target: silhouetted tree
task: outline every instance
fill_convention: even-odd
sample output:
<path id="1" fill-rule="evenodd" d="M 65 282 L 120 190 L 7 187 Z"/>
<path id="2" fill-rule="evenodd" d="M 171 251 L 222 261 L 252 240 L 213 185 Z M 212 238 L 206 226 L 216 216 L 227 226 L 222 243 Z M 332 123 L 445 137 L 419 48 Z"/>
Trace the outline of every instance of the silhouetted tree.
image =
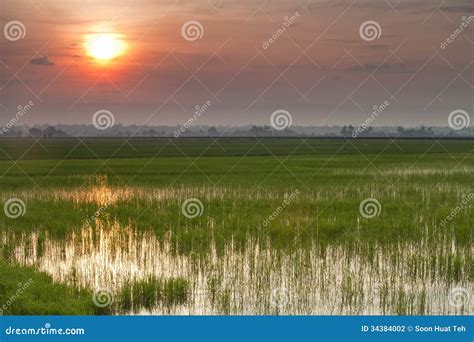
<path id="1" fill-rule="evenodd" d="M 207 135 L 211 137 L 215 137 L 219 135 L 219 134 L 218 130 L 214 127 L 210 127 L 207 131 Z"/>
<path id="2" fill-rule="evenodd" d="M 43 131 L 41 129 L 34 127 L 28 130 L 29 134 L 30 135 L 34 137 L 42 137 L 43 135 Z"/>

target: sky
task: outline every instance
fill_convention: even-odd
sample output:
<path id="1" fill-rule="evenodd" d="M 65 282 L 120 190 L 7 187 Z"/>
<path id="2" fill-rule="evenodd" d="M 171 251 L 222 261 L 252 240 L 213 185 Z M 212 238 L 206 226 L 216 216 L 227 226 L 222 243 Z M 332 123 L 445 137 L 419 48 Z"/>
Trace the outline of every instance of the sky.
<path id="1" fill-rule="evenodd" d="M 392 125 L 415 126 L 447 126 L 449 112 L 464 109 L 472 118 L 474 75 L 474 5 L 473 1 L 403 0 L 320 1 L 316 0 L 195 0 L 191 1 L 137 0 L 2 0 L 0 4 L 1 31 L 0 42 L 0 126 L 15 118 L 15 124 L 56 123 L 91 123 L 94 113 L 103 109 L 113 113 L 115 121 L 123 124 L 179 125 L 191 118 L 199 105 L 210 104 L 198 119 L 200 124 L 219 125 L 268 124 L 272 113 L 282 109 L 291 114 L 293 124 L 317 126 L 350 124 L 359 125 L 373 114 L 374 106 L 385 104 L 383 110 L 371 121 L 372 126 Z M 101 49 L 118 55 L 109 60 L 97 59 Z M 33 103 L 18 119 L 18 107 Z M 100 41 L 103 36 L 115 38 L 109 50 L 110 41 Z M 15 23 L 20 32 L 9 31 Z M 95 40 L 95 52 L 89 49 Z"/>

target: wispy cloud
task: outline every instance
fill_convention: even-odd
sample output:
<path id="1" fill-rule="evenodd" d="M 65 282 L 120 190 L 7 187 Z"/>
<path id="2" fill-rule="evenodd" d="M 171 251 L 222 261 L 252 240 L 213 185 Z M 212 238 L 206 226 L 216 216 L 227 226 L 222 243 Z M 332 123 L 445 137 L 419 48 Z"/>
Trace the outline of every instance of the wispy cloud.
<path id="1" fill-rule="evenodd" d="M 407 71 L 406 65 L 401 63 L 392 63 L 394 64 L 388 63 L 379 64 L 375 63 L 366 63 L 368 64 L 360 65 L 355 65 L 350 67 L 346 69 L 346 71 L 361 72 L 371 72 L 375 70 L 378 70 L 384 72 L 396 72 L 398 73 Z"/>
<path id="2" fill-rule="evenodd" d="M 37 57 L 39 58 L 34 58 L 30 60 L 30 64 L 34 65 L 45 66 L 51 66 L 55 65 L 55 63 L 49 60 L 48 57 Z"/>

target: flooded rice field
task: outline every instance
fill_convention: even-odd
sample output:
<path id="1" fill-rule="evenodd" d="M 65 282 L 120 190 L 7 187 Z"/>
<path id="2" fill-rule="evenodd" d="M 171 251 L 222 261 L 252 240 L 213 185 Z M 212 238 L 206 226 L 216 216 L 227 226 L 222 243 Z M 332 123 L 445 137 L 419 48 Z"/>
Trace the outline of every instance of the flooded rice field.
<path id="1" fill-rule="evenodd" d="M 56 240 L 48 236 L 35 233 L 3 237 L 5 243 L 15 245 L 13 256 L 15 262 L 36 267 L 52 276 L 55 281 L 93 290 L 99 305 L 106 305 L 116 314 L 304 314 L 459 314 L 471 312 L 473 308 L 456 303 L 457 289 L 470 288 L 471 284 L 450 280 L 447 276 L 448 259 L 455 255 L 467 257 L 452 244 L 450 249 L 434 249 L 425 240 L 415 244 L 399 244 L 389 248 L 374 247 L 369 256 L 365 246 L 318 248 L 316 244 L 306 248 L 285 252 L 249 238 L 243 249 L 229 243 L 220 254 L 213 247 L 204 255 L 181 255 L 175 251 L 170 241 L 172 232 L 162 241 L 149 232 L 140 232 L 128 226 L 122 226 L 115 222 L 103 222 L 94 227 L 86 225 L 76 233 L 71 233 L 66 239 Z M 160 291 L 157 282 L 169 287 Z M 145 293 L 147 285 L 151 292 Z"/>
<path id="2" fill-rule="evenodd" d="M 31 289 L 25 302 L 36 306 L 38 294 L 44 299 L 36 313 L 67 314 L 71 304 L 76 314 L 209 315 L 466 315 L 474 313 L 473 286 L 472 208 L 474 201 L 474 191 L 466 186 L 466 180 L 472 178 L 473 166 L 443 165 L 435 158 L 413 168 L 395 167 L 383 163 L 371 171 L 340 160 L 316 170 L 307 166 L 311 158 L 301 158 L 291 172 L 255 174 L 260 178 L 257 183 L 244 168 L 226 178 L 217 174 L 215 183 L 195 178 L 200 172 L 193 172 L 181 183 L 162 185 L 162 180 L 148 174 L 137 181 L 126 160 L 121 162 L 122 177 L 106 174 L 77 176 L 58 171 L 58 182 L 31 189 L 26 186 L 0 191 L 5 213 L 0 230 L 0 264 L 24 283 L 32 276 L 34 286 L 48 283 L 35 292 Z M 29 314 L 31 305 L 19 302 L 5 313 Z M 69 299 L 63 308 L 58 305 L 58 298 L 63 295 Z M 54 288 L 57 294 L 54 298 L 46 294 Z M 267 179 L 271 179 L 272 185 L 261 186 Z M 10 286 L 15 292 L 17 284 L 12 282 Z"/>

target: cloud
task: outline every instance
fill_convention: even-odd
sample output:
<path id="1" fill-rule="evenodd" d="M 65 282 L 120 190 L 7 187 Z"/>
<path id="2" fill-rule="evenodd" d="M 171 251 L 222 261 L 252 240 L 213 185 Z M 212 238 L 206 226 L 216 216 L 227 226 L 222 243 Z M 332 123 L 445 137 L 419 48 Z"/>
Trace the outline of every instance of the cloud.
<path id="1" fill-rule="evenodd" d="M 39 58 L 34 58 L 30 60 L 30 64 L 44 66 L 51 66 L 55 65 L 55 63 L 50 61 L 47 57 L 37 57 Z"/>
<path id="2" fill-rule="evenodd" d="M 461 5 L 457 6 L 444 6 L 439 9 L 443 11 L 445 12 L 462 13 L 474 13 L 474 6 L 466 5 Z"/>
<path id="3" fill-rule="evenodd" d="M 346 69 L 346 71 L 361 72 L 371 72 L 377 70 L 385 72 L 402 72 L 406 71 L 406 67 L 405 64 L 400 63 L 394 64 L 386 63 L 382 64 L 372 63 L 367 63 L 369 64 L 359 65 L 355 65 L 350 67 Z"/>
<path id="4" fill-rule="evenodd" d="M 260 64 L 252 65 L 253 68 L 258 69 L 270 69 L 270 70 L 274 69 L 283 70 L 289 69 L 293 70 L 298 69 L 308 69 L 321 70 L 315 64 L 311 64 L 310 63 L 306 64 L 294 64 L 296 65 L 288 64 L 279 64 L 275 65 L 267 64 Z"/>
<path id="5" fill-rule="evenodd" d="M 380 45 L 374 45 L 362 46 L 362 48 L 371 49 L 389 49 L 390 47 L 390 45 L 382 44 L 378 44 Z"/>

